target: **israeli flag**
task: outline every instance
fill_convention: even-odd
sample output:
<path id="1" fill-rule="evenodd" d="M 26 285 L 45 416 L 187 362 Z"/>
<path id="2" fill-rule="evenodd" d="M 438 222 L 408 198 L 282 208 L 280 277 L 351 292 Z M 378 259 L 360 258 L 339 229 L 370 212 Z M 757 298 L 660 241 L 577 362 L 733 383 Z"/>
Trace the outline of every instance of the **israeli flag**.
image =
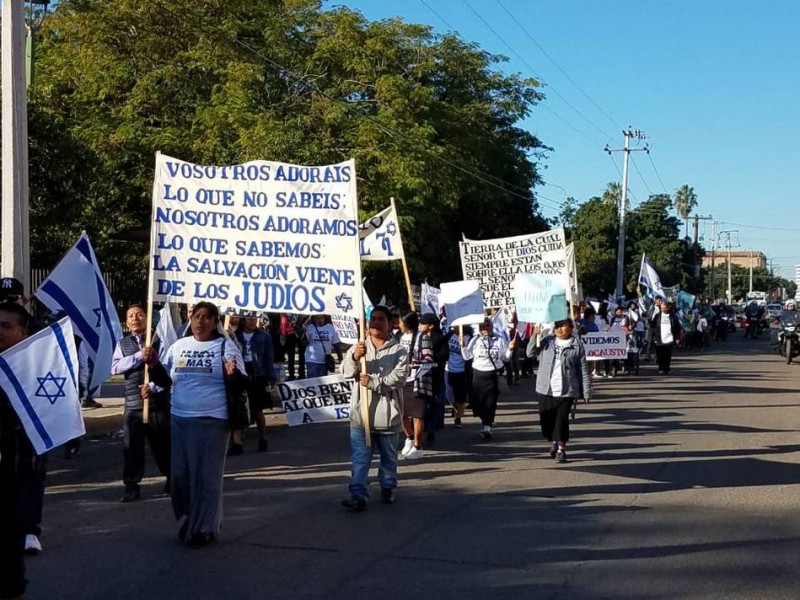
<path id="1" fill-rule="evenodd" d="M 393 203 L 391 206 L 373 216 L 364 223 L 359 225 L 359 235 L 361 259 L 365 261 L 387 261 L 404 259 L 404 253 L 398 218 Z"/>
<path id="2" fill-rule="evenodd" d="M 40 455 L 55 447 L 84 434 L 85 430 L 79 401 L 78 384 L 78 357 L 70 318 L 66 318 L 40 331 L 0 354 L 0 386 L 7 395 L 25 430 L 36 452 Z"/>
<path id="3" fill-rule="evenodd" d="M 36 296 L 52 311 L 64 311 L 72 320 L 76 333 L 86 345 L 89 356 L 94 366 L 89 384 L 90 391 L 96 389 L 111 375 L 111 360 L 117 342 L 123 335 L 113 302 L 104 281 L 93 249 L 85 232 L 36 291 Z"/>
<path id="4" fill-rule="evenodd" d="M 507 317 L 505 309 L 501 308 L 496 311 L 496 312 L 491 318 L 493 325 L 493 333 L 508 343 L 510 342 L 510 333 L 509 331 Z"/>
<path id="5" fill-rule="evenodd" d="M 658 296 L 666 298 L 666 294 L 662 287 L 659 275 L 647 260 L 645 254 L 643 254 L 639 277 L 639 284 L 645 286 L 652 297 Z"/>

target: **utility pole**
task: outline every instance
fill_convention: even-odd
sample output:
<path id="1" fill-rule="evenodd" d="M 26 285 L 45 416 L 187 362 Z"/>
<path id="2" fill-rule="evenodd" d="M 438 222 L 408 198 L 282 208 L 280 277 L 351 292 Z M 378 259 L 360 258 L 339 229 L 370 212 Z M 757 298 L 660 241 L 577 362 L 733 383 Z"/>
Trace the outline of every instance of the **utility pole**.
<path id="1" fill-rule="evenodd" d="M 621 149 L 612 149 L 607 146 L 603 150 L 610 155 L 614 152 L 623 152 L 623 168 L 621 190 L 619 224 L 618 245 L 616 279 L 615 288 L 615 296 L 618 298 L 624 296 L 624 261 L 626 234 L 627 199 L 628 177 L 628 166 L 630 153 L 634 151 L 644 151 L 649 153 L 649 148 L 646 144 L 643 148 L 637 148 L 631 149 L 630 144 L 631 137 L 640 140 L 645 140 L 646 137 L 643 131 L 629 129 L 623 131 L 624 139 L 624 147 Z"/>
<path id="2" fill-rule="evenodd" d="M 727 256 L 727 285 L 726 296 L 728 305 L 732 303 L 732 288 L 731 265 L 731 250 L 732 246 L 731 239 L 731 234 L 739 232 L 737 230 L 727 230 L 719 232 L 719 236 L 726 236 Z"/>
<path id="3" fill-rule="evenodd" d="M 24 0 L 2 0 L 2 17 L 0 49 L 0 61 L 3 65 L 1 78 L 2 106 L 1 144 L 2 149 L 2 275 L 16 278 L 23 284 L 26 294 L 30 294 L 29 201 L 28 178 L 28 145 L 25 46 Z"/>
<path id="4" fill-rule="evenodd" d="M 749 292 L 752 293 L 753 291 L 753 253 L 751 249 L 750 253 L 749 268 Z"/>
<path id="5" fill-rule="evenodd" d="M 715 267 L 716 251 L 717 239 L 716 228 L 717 222 L 712 220 L 712 243 L 711 266 L 711 270 L 709 286 L 709 293 L 710 301 L 713 302 L 716 300 L 715 273 Z"/>
<path id="6" fill-rule="evenodd" d="M 713 216 L 701 216 L 698 214 L 694 214 L 694 226 L 693 246 L 694 276 L 697 282 L 699 284 L 700 270 L 700 261 L 698 256 L 697 247 L 699 240 L 699 220 L 709 220 L 713 221 Z M 700 292 L 699 285 L 695 288 Z M 713 255 L 712 260 L 713 262 Z"/>

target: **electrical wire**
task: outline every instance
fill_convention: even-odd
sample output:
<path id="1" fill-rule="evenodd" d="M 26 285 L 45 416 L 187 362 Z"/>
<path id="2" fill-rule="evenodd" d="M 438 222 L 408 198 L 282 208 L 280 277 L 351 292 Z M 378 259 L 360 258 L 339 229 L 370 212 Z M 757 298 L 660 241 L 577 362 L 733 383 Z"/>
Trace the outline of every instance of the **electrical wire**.
<path id="1" fill-rule="evenodd" d="M 657 178 L 660 183 L 666 194 L 670 194 L 666 187 L 654 162 L 651 154 L 652 148 L 652 143 L 650 146 L 650 150 L 647 154 L 654 172 L 655 172 Z"/>
<path id="2" fill-rule="evenodd" d="M 654 194 L 645 180 L 634 159 L 633 156 L 630 156 L 630 161 L 642 182 L 647 190 L 649 195 L 651 196 Z"/>

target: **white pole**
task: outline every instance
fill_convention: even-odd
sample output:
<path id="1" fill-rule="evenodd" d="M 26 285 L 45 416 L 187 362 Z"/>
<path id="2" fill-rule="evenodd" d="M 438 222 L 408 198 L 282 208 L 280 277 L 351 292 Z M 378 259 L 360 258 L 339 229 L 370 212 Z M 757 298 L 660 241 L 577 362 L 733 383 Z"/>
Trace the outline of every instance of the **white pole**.
<path id="1" fill-rule="evenodd" d="M 627 199 L 628 175 L 628 165 L 630 153 L 630 142 L 631 132 L 627 130 L 623 132 L 625 137 L 624 141 L 622 186 L 620 203 L 619 232 L 615 294 L 618 298 L 623 295 L 624 262 L 626 227 Z"/>
<path id="2" fill-rule="evenodd" d="M 2 275 L 16 278 L 23 284 L 26 294 L 31 294 L 30 279 L 28 162 L 28 142 L 25 69 L 25 35 L 24 8 L 22 0 L 2 0 L 2 17 L 0 51 L 2 70 L 1 86 L 2 92 L 2 245 Z"/>
<path id="3" fill-rule="evenodd" d="M 749 292 L 753 292 L 753 253 L 751 250 L 750 255 L 749 276 Z"/>

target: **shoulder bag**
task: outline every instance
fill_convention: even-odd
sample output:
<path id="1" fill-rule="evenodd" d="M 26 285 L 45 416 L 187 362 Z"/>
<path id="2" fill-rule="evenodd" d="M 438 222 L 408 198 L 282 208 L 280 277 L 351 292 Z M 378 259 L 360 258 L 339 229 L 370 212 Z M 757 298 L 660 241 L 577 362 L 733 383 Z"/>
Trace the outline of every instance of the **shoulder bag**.
<path id="1" fill-rule="evenodd" d="M 250 424 L 250 415 L 248 399 L 244 377 L 239 376 L 227 377 L 225 369 L 225 346 L 226 340 L 223 339 L 221 347 L 221 354 L 222 372 L 225 385 L 228 414 L 228 424 L 230 430 L 240 430 L 247 429 Z"/>

